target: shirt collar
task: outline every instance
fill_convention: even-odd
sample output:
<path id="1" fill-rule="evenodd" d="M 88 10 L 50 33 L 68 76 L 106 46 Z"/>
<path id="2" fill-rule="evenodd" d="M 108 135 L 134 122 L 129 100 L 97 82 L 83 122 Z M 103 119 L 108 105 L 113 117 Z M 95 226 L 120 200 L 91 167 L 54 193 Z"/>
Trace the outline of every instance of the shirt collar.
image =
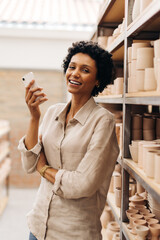
<path id="1" fill-rule="evenodd" d="M 96 106 L 96 104 L 92 96 L 80 109 L 75 115 L 73 119 L 74 120 L 76 120 L 83 125 L 84 125 L 88 117 L 92 111 Z M 71 103 L 71 102 L 72 101 L 68 102 L 58 115 L 56 118 L 56 120 L 60 121 L 63 125 L 64 124 L 66 116 L 67 111 Z"/>

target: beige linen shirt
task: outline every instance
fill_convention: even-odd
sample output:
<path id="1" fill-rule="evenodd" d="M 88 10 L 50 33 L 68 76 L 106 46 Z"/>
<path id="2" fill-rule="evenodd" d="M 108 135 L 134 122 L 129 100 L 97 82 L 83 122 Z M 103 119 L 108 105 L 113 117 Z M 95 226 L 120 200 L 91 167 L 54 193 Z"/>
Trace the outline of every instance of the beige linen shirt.
<path id="1" fill-rule="evenodd" d="M 35 237 L 39 240 L 98 240 L 102 239 L 101 232 L 100 216 L 104 207 L 111 177 L 119 152 L 115 131 L 115 123 L 113 115 L 105 109 L 97 105 L 92 96 L 88 101 L 76 114 L 73 119 L 69 121 L 65 128 L 65 123 L 66 113 L 70 103 L 66 104 L 57 104 L 50 107 L 45 115 L 40 128 L 40 134 L 42 134 L 42 141 L 46 157 L 49 165 L 58 170 L 54 185 L 44 178 L 41 178 L 41 182 L 33 208 L 27 216 L 29 228 Z M 36 170 L 36 166 L 42 146 L 39 142 L 32 150 L 27 150 L 24 146 L 24 136 L 19 143 L 18 149 L 21 151 L 23 167 L 27 173 L 31 173 Z"/>

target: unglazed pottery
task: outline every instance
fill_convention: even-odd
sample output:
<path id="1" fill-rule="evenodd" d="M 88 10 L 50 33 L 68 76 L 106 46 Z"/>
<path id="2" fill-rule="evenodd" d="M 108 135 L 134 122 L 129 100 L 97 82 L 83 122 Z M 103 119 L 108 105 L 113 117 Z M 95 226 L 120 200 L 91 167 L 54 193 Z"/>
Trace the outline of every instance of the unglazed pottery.
<path id="1" fill-rule="evenodd" d="M 150 151 L 159 151 L 160 149 L 160 144 L 157 143 L 153 141 L 147 141 L 143 144 L 142 149 L 142 156 L 141 154 L 142 158 L 142 167 L 144 171 L 145 173 L 146 171 L 146 169 L 147 165 L 146 163 L 147 159 L 146 161 L 147 157 L 147 152 Z"/>
<path id="2" fill-rule="evenodd" d="M 120 240 L 120 233 L 114 233 L 112 240 Z"/>
<path id="3" fill-rule="evenodd" d="M 146 170 L 145 168 L 146 172 L 146 175 L 151 178 L 154 178 L 155 174 L 155 158 L 157 151 L 147 151 L 146 158 Z"/>
<path id="4" fill-rule="evenodd" d="M 136 81 L 136 76 L 130 76 L 132 77 L 128 77 L 128 93 L 133 92 L 137 92 L 137 88 L 135 83 Z"/>
<path id="5" fill-rule="evenodd" d="M 132 60 L 132 47 L 128 47 L 128 62 L 129 64 Z"/>
<path id="6" fill-rule="evenodd" d="M 155 166 L 154 177 L 156 182 L 160 184 L 160 153 L 156 154 L 155 155 Z"/>
<path id="7" fill-rule="evenodd" d="M 155 129 L 155 127 L 156 119 L 151 117 L 143 117 L 143 130 L 148 130 Z"/>
<path id="8" fill-rule="evenodd" d="M 155 58 L 160 58 L 160 39 L 158 39 L 154 41 L 154 54 Z"/>
<path id="9" fill-rule="evenodd" d="M 141 184 L 137 181 L 137 193 L 139 194 L 145 191 L 144 190 L 144 189 Z"/>
<path id="10" fill-rule="evenodd" d="M 111 221 L 110 223 L 109 221 L 106 231 L 106 233 L 108 240 L 112 240 L 114 233 L 116 233 L 120 231 L 120 228 L 117 222 L 113 221 Z"/>
<path id="11" fill-rule="evenodd" d="M 150 129 L 152 130 L 143 130 L 143 139 L 147 141 L 150 141 L 155 139 L 155 129 Z"/>
<path id="12" fill-rule="evenodd" d="M 153 62 L 154 52 L 153 48 L 149 47 L 144 47 L 146 48 L 138 48 L 137 51 L 137 58 L 136 69 L 139 70 L 143 70 L 147 68 L 153 68 Z"/>
<path id="13" fill-rule="evenodd" d="M 131 77 L 136 77 L 136 70 L 137 60 L 133 59 L 132 58 L 131 65 Z"/>
<path id="14" fill-rule="evenodd" d="M 148 42 L 140 42 L 138 43 L 133 43 L 132 46 L 132 51 L 131 55 L 132 59 L 137 59 L 137 49 L 140 48 L 146 47 L 150 47 L 150 43 Z"/>
<path id="15" fill-rule="evenodd" d="M 108 48 L 107 47 L 108 37 L 106 36 L 99 36 L 98 39 L 98 44 L 104 49 Z"/>
<path id="16" fill-rule="evenodd" d="M 143 226 L 139 225 L 141 226 L 136 226 L 135 229 L 137 233 L 138 237 L 139 240 L 145 240 L 147 235 L 148 235 L 149 232 L 149 228 L 147 226 Z"/>
<path id="17" fill-rule="evenodd" d="M 130 145 L 129 144 L 129 148 L 132 159 L 134 162 L 138 162 L 138 147 L 137 147 Z"/>
<path id="18" fill-rule="evenodd" d="M 143 219 L 143 215 L 139 214 L 131 214 L 130 216 L 129 214 L 130 224 L 132 228 L 134 228 L 133 221 L 141 219 Z"/>
<path id="19" fill-rule="evenodd" d="M 115 190 L 115 202 L 116 206 L 120 208 L 121 206 L 121 188 L 120 187 L 116 187 Z"/>
<path id="20" fill-rule="evenodd" d="M 114 178 L 114 192 L 116 188 L 121 188 L 122 186 L 122 177 L 120 173 L 118 172 L 114 172 L 114 176 L 113 174 Z"/>
<path id="21" fill-rule="evenodd" d="M 155 77 L 154 68 L 145 68 L 144 84 L 144 89 L 145 91 L 149 91 L 156 90 L 157 88 L 157 82 Z"/>
<path id="22" fill-rule="evenodd" d="M 160 224 L 152 224 L 150 225 L 149 226 L 149 227 L 151 235 L 151 240 L 158 240 L 159 239 L 160 231 Z"/>
<path id="23" fill-rule="evenodd" d="M 144 204 L 145 199 L 143 198 L 145 197 L 140 196 L 137 192 L 135 195 L 129 198 L 130 201 L 137 204 Z"/>
<path id="24" fill-rule="evenodd" d="M 159 220 L 154 218 L 149 218 L 147 219 L 146 220 L 148 225 L 155 224 L 159 223 Z"/>
<path id="25" fill-rule="evenodd" d="M 140 91 L 144 91 L 144 85 L 145 71 L 143 70 L 136 70 L 136 82 L 137 90 Z"/>
<path id="26" fill-rule="evenodd" d="M 160 137 L 160 118 L 156 118 L 156 139 L 159 139 Z"/>
<path id="27" fill-rule="evenodd" d="M 143 120 L 142 115 L 138 114 L 133 114 L 132 117 L 132 129 L 142 129 L 143 124 Z"/>
<path id="28" fill-rule="evenodd" d="M 123 86 L 124 78 L 119 78 L 121 77 L 117 78 L 114 80 L 115 90 L 115 94 L 123 94 Z"/>

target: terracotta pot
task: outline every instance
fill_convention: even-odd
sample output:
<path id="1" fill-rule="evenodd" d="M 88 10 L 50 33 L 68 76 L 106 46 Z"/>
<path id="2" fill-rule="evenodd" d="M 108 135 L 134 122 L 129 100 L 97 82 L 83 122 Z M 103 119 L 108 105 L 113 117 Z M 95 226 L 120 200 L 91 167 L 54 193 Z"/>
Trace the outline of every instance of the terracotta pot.
<path id="1" fill-rule="evenodd" d="M 155 77 L 154 68 L 145 68 L 144 84 L 144 90 L 147 91 L 156 90 L 157 88 L 157 82 Z"/>
<path id="2" fill-rule="evenodd" d="M 104 49 L 106 49 L 107 48 L 108 36 L 99 36 L 98 39 L 98 44 Z"/>
<path id="3" fill-rule="evenodd" d="M 140 91 L 144 91 L 144 85 L 145 71 L 143 70 L 136 70 L 136 82 L 137 90 Z"/>
<path id="4" fill-rule="evenodd" d="M 132 117 L 132 130 L 135 129 L 139 129 L 137 130 L 142 129 L 143 122 L 143 118 L 142 115 L 138 114 L 133 114 Z"/>
<path id="5" fill-rule="evenodd" d="M 106 234 L 108 238 L 108 240 L 112 240 L 114 233 L 116 233 L 120 231 L 120 228 L 117 222 L 113 221 L 110 222 L 110 224 L 109 222 L 106 230 Z"/>
<path id="6" fill-rule="evenodd" d="M 143 215 L 139 214 L 132 214 L 130 215 L 129 216 L 130 220 L 130 224 L 132 227 L 133 228 L 134 228 L 133 221 L 143 219 Z"/>
<path id="7" fill-rule="evenodd" d="M 147 219 L 146 220 L 148 225 L 155 224 L 159 223 L 159 220 L 154 218 L 149 218 Z"/>
<path id="8" fill-rule="evenodd" d="M 139 240 L 145 240 L 147 235 L 148 235 L 149 232 L 149 228 L 146 226 L 136 226 L 135 229 L 139 238 Z"/>
<path id="9" fill-rule="evenodd" d="M 137 59 L 137 49 L 145 47 L 150 47 L 150 43 L 148 42 L 142 42 L 138 43 L 133 43 L 132 46 L 132 51 L 131 55 L 132 59 Z"/>
<path id="10" fill-rule="evenodd" d="M 160 154 L 156 154 L 155 157 L 155 170 L 154 174 L 155 180 L 157 183 L 160 183 L 160 171 L 159 173 L 160 167 Z"/>
<path id="11" fill-rule="evenodd" d="M 151 235 L 151 240 L 158 240 L 159 239 L 160 231 L 160 224 L 152 224 L 150 225 L 149 226 L 149 227 Z"/>
<path id="12" fill-rule="evenodd" d="M 116 206 L 120 208 L 121 206 L 121 188 L 120 187 L 116 187 L 115 192 L 115 202 Z"/>
<path id="13" fill-rule="evenodd" d="M 143 130 L 148 130 L 155 129 L 156 119 L 155 118 L 143 117 Z"/>
<path id="14" fill-rule="evenodd" d="M 153 130 L 143 130 L 143 139 L 147 141 L 155 140 L 156 136 L 155 133 L 156 135 L 155 129 L 151 129 Z"/>
<path id="15" fill-rule="evenodd" d="M 147 48 L 138 48 L 137 51 L 137 60 L 136 69 L 139 70 L 143 70 L 147 68 L 153 68 L 153 62 L 154 52 L 153 48 L 149 47 L 145 47 Z"/>

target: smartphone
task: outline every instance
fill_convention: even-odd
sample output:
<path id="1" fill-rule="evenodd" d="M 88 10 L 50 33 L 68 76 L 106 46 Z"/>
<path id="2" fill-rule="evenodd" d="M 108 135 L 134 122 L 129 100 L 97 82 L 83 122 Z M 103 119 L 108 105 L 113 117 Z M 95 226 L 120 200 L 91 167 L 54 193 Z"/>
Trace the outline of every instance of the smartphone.
<path id="1" fill-rule="evenodd" d="M 27 87 L 32 80 L 36 80 L 35 79 L 33 72 L 30 72 L 28 73 L 22 77 L 22 81 L 23 81 L 25 87 Z M 39 86 L 38 85 L 36 81 L 35 81 L 33 85 L 32 84 L 31 88 L 35 88 Z"/>

